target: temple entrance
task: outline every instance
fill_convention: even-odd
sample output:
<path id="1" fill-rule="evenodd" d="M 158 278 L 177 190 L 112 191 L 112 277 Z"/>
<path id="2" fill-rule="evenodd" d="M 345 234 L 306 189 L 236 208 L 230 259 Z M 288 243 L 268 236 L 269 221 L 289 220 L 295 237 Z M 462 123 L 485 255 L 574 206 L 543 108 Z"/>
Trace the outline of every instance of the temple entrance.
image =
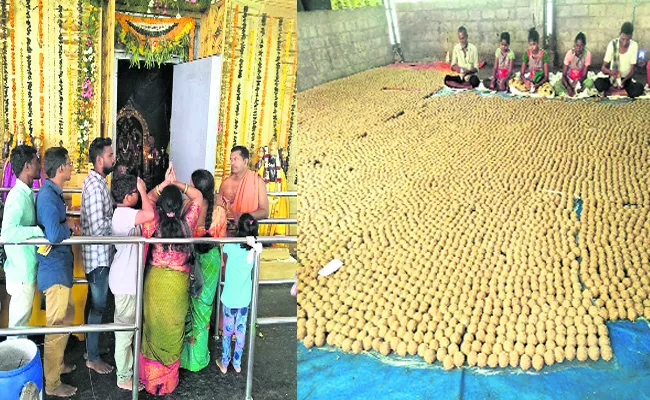
<path id="1" fill-rule="evenodd" d="M 169 163 L 169 153 L 171 108 L 173 84 L 173 64 L 163 64 L 158 68 L 130 67 L 130 60 L 117 59 L 117 95 L 116 100 L 117 110 L 115 122 L 114 144 L 117 163 L 125 165 L 128 173 L 141 177 L 150 189 L 164 180 L 164 175 Z"/>

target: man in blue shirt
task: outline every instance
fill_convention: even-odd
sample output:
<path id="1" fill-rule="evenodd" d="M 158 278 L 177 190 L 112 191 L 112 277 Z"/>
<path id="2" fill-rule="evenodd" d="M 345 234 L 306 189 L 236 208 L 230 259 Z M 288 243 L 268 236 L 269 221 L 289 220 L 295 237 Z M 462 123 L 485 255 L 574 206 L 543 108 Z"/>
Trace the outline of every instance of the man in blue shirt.
<path id="1" fill-rule="evenodd" d="M 37 252 L 38 263 L 37 282 L 39 291 L 43 291 L 46 299 L 46 326 L 72 325 L 74 314 L 74 304 L 71 290 L 73 281 L 73 269 L 74 257 L 70 246 L 40 246 Z M 62 190 L 65 183 L 70 180 L 73 166 L 67 151 L 64 147 L 56 147 L 46 150 L 44 157 L 44 168 L 48 178 L 40 191 L 36 201 L 37 224 L 41 227 L 47 240 L 52 243 L 59 243 L 70 237 L 72 232 L 66 217 L 66 207 L 63 197 Z M 70 334 L 59 334 L 55 335 L 46 335 L 44 349 L 44 369 L 46 393 L 51 396 L 70 397 L 76 393 L 77 388 L 61 382 L 60 375 L 73 371 L 75 366 L 64 366 L 64 352 Z"/>

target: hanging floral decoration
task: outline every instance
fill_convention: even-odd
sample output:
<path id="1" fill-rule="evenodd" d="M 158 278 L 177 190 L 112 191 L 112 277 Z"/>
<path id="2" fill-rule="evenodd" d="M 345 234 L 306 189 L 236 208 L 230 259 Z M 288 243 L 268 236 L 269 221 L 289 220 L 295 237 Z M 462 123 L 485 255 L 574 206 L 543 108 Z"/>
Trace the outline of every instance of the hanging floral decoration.
<path id="1" fill-rule="evenodd" d="M 228 84 L 229 82 L 228 92 L 226 116 L 225 123 L 226 121 L 226 126 L 224 134 L 222 171 L 222 176 L 226 176 L 226 168 L 227 164 L 226 160 L 229 147 L 228 137 L 230 130 L 230 115 L 231 107 L 232 87 L 234 75 L 234 64 L 236 56 L 235 52 L 237 35 L 235 34 L 232 39 L 230 54 L 230 61 L 229 66 L 230 70 Z M 239 4 L 235 4 L 233 27 L 232 31 L 237 33 L 239 8 Z"/>
<path id="2" fill-rule="evenodd" d="M 287 85 L 287 78 L 288 72 L 287 70 L 289 63 L 285 61 L 282 64 L 282 77 L 278 84 L 279 89 L 279 93 L 277 111 L 278 114 L 282 113 L 285 109 L 285 104 L 286 94 L 285 90 Z M 293 30 L 293 19 L 288 19 L 288 28 L 286 31 L 285 47 L 284 60 L 287 60 L 289 59 L 289 54 L 292 46 Z M 278 121 L 276 128 L 277 136 L 278 136 L 281 129 L 282 121 Z M 289 109 L 291 103 L 289 102 Z"/>
<path id="3" fill-rule="evenodd" d="M 33 84 L 32 77 L 33 79 L 32 66 L 32 46 L 31 48 L 32 41 L 31 39 L 32 27 L 30 15 L 31 13 L 31 0 L 26 0 L 25 6 L 26 8 L 26 48 L 27 52 L 26 56 L 27 68 L 27 111 L 28 113 L 27 118 L 29 142 L 32 143 L 33 133 L 33 123 L 32 119 L 33 115 Z"/>
<path id="4" fill-rule="evenodd" d="M 295 94 L 292 99 L 290 111 L 289 122 L 289 129 L 288 133 L 286 151 L 287 149 L 287 165 L 291 165 L 291 159 L 292 153 L 291 151 L 292 147 L 293 133 L 295 118 L 296 99 Z M 294 184 L 297 184 L 297 173 L 296 176 Z M 295 85 L 294 90 L 295 92 Z"/>
<path id="5" fill-rule="evenodd" d="M 93 5 L 87 5 L 88 13 L 83 16 L 82 30 L 80 31 L 79 46 L 79 72 L 78 85 L 79 89 L 77 120 L 78 137 L 77 142 L 79 154 L 78 153 L 77 171 L 80 172 L 82 166 L 86 165 L 86 151 L 88 148 L 88 141 L 93 128 L 93 101 L 95 93 L 94 87 L 96 80 L 96 69 L 97 71 L 96 58 L 97 54 L 94 41 L 97 36 L 99 24 L 99 9 Z"/>
<path id="6" fill-rule="evenodd" d="M 4 80 L 3 85 L 3 111 L 4 109 L 3 122 L 4 132 L 3 143 L 6 142 L 9 129 L 9 76 L 8 67 L 9 63 L 8 46 L 8 41 L 5 40 L 1 41 L 2 49 L 3 62 L 1 66 L 2 70 L 2 75 Z M 7 4 L 5 1 L 1 1 L 0 8 L 0 15 L 2 26 L 2 37 L 7 39 L 8 33 L 8 15 Z"/>
<path id="7" fill-rule="evenodd" d="M 267 21 L 267 15 L 263 13 L 261 22 L 259 44 L 259 50 L 257 56 L 258 61 L 257 70 L 255 81 L 255 97 L 253 107 L 253 111 L 251 127 L 251 144 L 255 144 L 255 135 L 257 127 L 257 121 L 260 92 L 260 87 L 262 83 L 262 78 L 264 54 L 264 40 L 266 31 L 265 29 Z"/>
<path id="8" fill-rule="evenodd" d="M 250 34 L 248 41 L 247 69 L 244 80 L 244 87 L 242 91 L 242 95 L 244 104 L 243 109 L 244 116 L 241 131 L 242 142 L 246 142 L 246 135 L 248 131 L 248 124 L 250 111 L 249 98 L 251 96 L 247 96 L 247 89 L 250 87 L 252 70 L 254 65 L 253 58 L 255 47 L 255 39 L 256 29 L 249 29 Z M 254 151 L 251 147 L 250 151 Z M 251 143 L 252 146 L 255 143 Z"/>
<path id="9" fill-rule="evenodd" d="M 297 42 L 295 38 L 295 19 L 289 18 L 272 17 L 261 12 L 257 15 L 242 3 L 241 10 L 237 10 L 237 1 L 227 8 L 227 35 L 224 56 L 224 70 L 223 74 L 221 112 L 224 129 L 217 139 L 217 162 L 222 168 L 222 176 L 226 176 L 228 165 L 227 155 L 229 143 L 246 145 L 253 155 L 253 163 L 257 162 L 256 158 L 259 154 L 264 142 L 273 140 L 283 148 L 283 152 L 288 155 L 288 148 L 292 143 L 291 131 L 296 129 L 295 83 Z"/>
<path id="10" fill-rule="evenodd" d="M 238 78 L 238 82 L 236 96 L 236 105 L 234 125 L 234 130 L 233 144 L 236 145 L 237 143 L 237 137 L 239 121 L 239 117 L 241 101 L 241 94 L 242 84 L 243 70 L 245 49 L 246 39 L 246 32 L 248 10 L 248 6 L 244 6 L 242 21 L 242 31 L 240 48 L 239 57 Z"/>
<path id="11" fill-rule="evenodd" d="M 193 60 L 195 27 L 196 23 L 193 18 L 158 18 L 138 17 L 126 14 L 116 13 L 117 28 L 118 32 L 117 36 L 119 41 L 126 46 L 127 51 L 131 54 L 131 65 L 140 67 L 140 57 L 144 57 L 144 64 L 147 69 L 159 65 L 168 60 L 173 56 L 177 56 L 186 61 Z"/>
<path id="12" fill-rule="evenodd" d="M 288 130 L 286 139 L 287 163 L 289 165 L 293 165 L 291 164 L 292 154 L 292 142 L 294 129 L 295 125 L 296 91 L 297 64 L 298 56 L 298 45 L 297 41 L 294 41 L 294 50 L 292 68 L 292 75 L 293 79 L 289 94 L 289 100 L 290 108 L 288 118 Z M 293 183 L 297 184 L 297 173 L 296 176 L 296 181 Z"/>
<path id="13" fill-rule="evenodd" d="M 69 11 L 66 21 L 67 28 L 66 33 L 68 39 L 67 41 L 66 58 L 70 59 L 73 56 L 75 47 L 72 45 L 76 38 L 76 47 L 78 53 L 80 39 L 79 35 L 74 35 L 74 22 L 73 13 Z M 69 79 L 66 86 L 67 88 L 67 104 L 69 105 L 76 104 L 77 89 L 77 80 Z M 76 122 L 73 118 L 73 107 L 67 107 L 67 119 L 69 126 L 68 130 L 71 132 L 73 131 L 72 125 Z M 69 134 L 69 147 L 72 142 Z M 63 93 L 63 88 L 60 89 Z"/>
<path id="14" fill-rule="evenodd" d="M 292 75 L 293 79 L 291 87 L 289 93 L 289 99 L 290 109 L 288 117 L 289 125 L 288 132 L 286 140 L 286 147 L 288 154 L 290 151 L 290 145 L 291 135 L 293 127 L 293 116 L 295 109 L 295 104 L 294 100 L 296 88 L 297 66 L 297 60 L 298 56 L 297 51 L 297 42 L 294 54 L 292 65 Z M 289 159 L 289 157 L 286 158 Z"/>
<path id="15" fill-rule="evenodd" d="M 269 26 L 269 30 L 267 35 L 266 52 L 265 60 L 264 65 L 264 75 L 262 87 L 262 101 L 260 107 L 260 113 L 259 128 L 257 146 L 258 150 L 262 145 L 262 133 L 264 126 L 264 113 L 266 106 L 266 99 L 268 83 L 268 74 L 270 62 L 271 46 L 271 42 L 273 34 L 273 22 L 271 18 L 270 18 Z"/>
<path id="16" fill-rule="evenodd" d="M 26 80 L 24 76 L 24 72 L 26 69 L 24 65 L 24 59 L 25 61 L 24 52 L 24 48 L 20 47 L 19 55 L 20 65 L 20 82 L 21 86 L 20 91 L 21 97 L 20 106 L 21 110 L 20 111 L 20 115 L 21 121 L 20 126 L 24 129 L 24 122 L 26 113 L 25 112 L 25 103 L 26 91 L 25 84 Z"/>
<path id="17" fill-rule="evenodd" d="M 58 92 L 59 112 L 57 117 L 58 119 L 58 126 L 59 136 L 63 138 L 63 99 L 64 101 L 63 92 L 63 8 L 60 4 L 57 9 L 58 13 L 58 18 L 57 22 L 58 26 L 58 39 L 57 43 L 58 59 L 59 68 L 58 69 Z M 82 10 L 82 5 L 81 0 L 79 0 L 78 5 L 79 9 Z"/>
<path id="18" fill-rule="evenodd" d="M 10 2 L 9 4 L 9 29 L 10 33 L 11 53 L 11 60 L 12 82 L 12 112 L 13 130 L 14 136 L 17 129 L 17 106 L 16 102 L 17 98 L 16 91 L 17 91 L 16 78 L 16 63 L 15 40 L 15 32 L 14 28 L 15 24 L 14 15 L 14 11 Z M 13 146 L 13 143 L 10 145 Z"/>
<path id="19" fill-rule="evenodd" d="M 43 6 L 44 8 L 43 0 L 38 0 L 37 9 L 38 7 L 38 41 L 39 47 L 41 50 L 44 46 L 43 45 L 43 27 L 44 23 L 43 14 Z"/>
<path id="20" fill-rule="evenodd" d="M 44 94 L 45 84 L 44 65 L 45 59 L 44 53 L 42 49 L 39 53 L 39 112 L 40 132 L 39 136 L 41 145 L 41 158 L 43 155 L 44 145 L 44 130 L 45 114 L 44 112 L 45 98 Z M 39 48 L 43 49 L 43 26 L 44 22 L 43 13 L 43 0 L 38 0 L 38 40 Z"/>
<path id="21" fill-rule="evenodd" d="M 215 0 L 116 0 L 115 2 L 120 10 L 127 10 L 133 12 L 146 12 L 150 14 L 154 12 L 157 14 L 167 15 L 175 13 L 180 13 L 181 11 L 204 12 Z"/>
<path id="22" fill-rule="evenodd" d="M 277 48 L 276 52 L 275 71 L 274 98 L 273 113 L 273 120 L 274 138 L 277 142 L 279 133 L 278 112 L 278 100 L 280 81 L 281 50 L 281 46 L 283 26 L 283 19 L 280 19 L 279 22 L 278 27 Z"/>

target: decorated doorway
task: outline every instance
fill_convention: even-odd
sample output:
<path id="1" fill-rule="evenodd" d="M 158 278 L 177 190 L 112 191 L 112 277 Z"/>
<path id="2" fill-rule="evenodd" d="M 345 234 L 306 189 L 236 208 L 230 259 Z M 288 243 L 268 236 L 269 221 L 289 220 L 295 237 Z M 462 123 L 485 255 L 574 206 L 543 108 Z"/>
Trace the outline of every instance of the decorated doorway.
<path id="1" fill-rule="evenodd" d="M 169 164 L 169 155 L 171 104 L 173 85 L 173 65 L 194 59 L 194 38 L 198 31 L 195 18 L 150 18 L 124 13 L 116 13 L 115 85 L 114 90 L 116 100 L 113 136 L 117 162 L 125 166 L 127 173 L 142 177 L 149 189 L 164 180 L 164 173 Z"/>
<path id="2" fill-rule="evenodd" d="M 168 164 L 169 131 L 171 112 L 171 96 L 173 88 L 172 64 L 164 64 L 150 68 L 131 68 L 129 60 L 118 60 L 117 96 L 117 109 L 115 139 L 115 150 L 117 162 L 126 167 L 127 173 L 142 177 L 149 189 L 162 181 Z"/>

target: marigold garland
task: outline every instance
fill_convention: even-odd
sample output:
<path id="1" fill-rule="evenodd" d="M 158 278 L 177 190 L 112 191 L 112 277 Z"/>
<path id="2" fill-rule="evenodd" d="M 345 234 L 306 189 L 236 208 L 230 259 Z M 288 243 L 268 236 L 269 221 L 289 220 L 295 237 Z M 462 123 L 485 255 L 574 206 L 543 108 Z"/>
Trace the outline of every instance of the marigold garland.
<path id="1" fill-rule="evenodd" d="M 247 31 L 246 31 L 248 11 L 248 6 L 244 6 L 242 21 L 242 31 L 240 48 L 239 55 L 238 80 L 236 98 L 236 105 L 233 134 L 233 144 L 236 145 L 237 141 L 240 108 L 241 104 L 242 88 L 243 69 Z"/>
<path id="2" fill-rule="evenodd" d="M 292 100 L 290 109 L 289 124 L 289 129 L 287 137 L 287 144 L 286 148 L 287 154 L 287 165 L 291 165 L 292 147 L 293 132 L 295 119 L 296 97 L 294 92 Z M 294 184 L 297 184 L 297 173 L 294 180 Z M 295 92 L 295 84 L 293 91 Z"/>
<path id="3" fill-rule="evenodd" d="M 144 64 L 147 69 L 156 65 L 160 65 L 175 55 L 185 60 L 193 60 L 194 38 L 196 22 L 193 18 L 160 18 L 138 17 L 120 13 L 116 13 L 116 19 L 119 32 L 117 36 L 120 42 L 124 44 L 131 55 L 131 65 L 140 67 L 140 57 L 144 57 Z"/>
<path id="4" fill-rule="evenodd" d="M 44 1 L 40 0 L 38 2 L 38 18 L 39 22 L 38 27 L 38 39 L 39 47 L 41 50 L 44 46 L 43 45 L 43 26 L 44 22 L 43 15 L 43 2 Z"/>
<path id="5" fill-rule="evenodd" d="M 230 130 L 230 115 L 231 105 L 232 89 L 234 74 L 234 64 L 236 55 L 235 51 L 236 47 L 236 41 L 237 35 L 236 35 L 238 20 L 239 4 L 235 4 L 235 8 L 233 26 L 233 32 L 235 32 L 232 39 L 231 50 L 230 68 L 228 94 L 226 118 L 226 125 L 224 133 L 224 144 L 223 148 L 224 154 L 222 170 L 222 176 L 226 175 L 227 158 L 228 146 L 228 137 Z"/>
<path id="6" fill-rule="evenodd" d="M 248 99 L 244 99 L 243 114 L 242 127 L 241 131 L 242 133 L 241 138 L 242 136 L 242 143 L 244 143 L 246 138 L 246 132 L 248 116 Z"/>
<path id="7" fill-rule="evenodd" d="M 26 44 L 27 82 L 27 99 L 28 103 L 27 108 L 28 115 L 27 116 L 29 143 L 31 144 L 33 136 L 33 123 L 32 119 L 33 115 L 33 98 L 32 65 L 32 49 L 31 45 L 32 39 L 31 40 L 32 27 L 30 15 L 31 13 L 31 0 L 26 0 L 25 6 L 26 8 Z"/>
<path id="8" fill-rule="evenodd" d="M 253 84 L 250 78 L 252 70 L 255 65 L 253 56 L 255 49 L 255 37 L 256 31 L 252 26 L 249 30 L 248 48 L 246 61 L 246 72 L 244 80 L 244 85 L 242 97 L 245 99 L 244 104 L 244 118 L 241 131 L 241 142 L 245 144 L 247 140 L 247 136 L 249 123 L 249 118 L 251 113 L 250 106 L 253 102 L 249 100 Z M 254 143 L 248 143 L 251 153 L 254 153 Z M 259 25 L 259 21 L 256 17 L 254 20 L 257 25 Z"/>
<path id="9" fill-rule="evenodd" d="M 256 33 L 255 29 L 252 29 L 250 34 L 249 45 L 249 49 L 247 61 L 248 64 L 247 71 L 246 81 L 249 83 L 252 70 L 253 64 L 254 66 L 253 59 L 255 47 L 255 33 Z"/>
<path id="10" fill-rule="evenodd" d="M 276 52 L 276 60 L 275 64 L 276 70 L 275 69 L 274 91 L 273 120 L 274 138 L 277 143 L 279 131 L 278 118 L 278 97 L 279 93 L 280 71 L 281 50 L 281 46 L 283 29 L 283 19 L 280 19 L 278 25 L 277 47 Z"/>
<path id="11" fill-rule="evenodd" d="M 52 100 L 48 108 L 49 113 L 48 118 L 48 134 L 53 140 L 58 131 L 57 113 L 59 110 L 58 97 L 58 73 L 60 60 L 57 58 L 58 49 L 53 42 L 48 47 L 49 52 L 48 56 L 48 60 L 51 64 L 51 68 L 48 68 L 48 80 L 50 83 L 48 86 L 48 98 Z M 57 37 L 58 24 L 55 18 L 48 18 L 48 37 Z M 55 4 L 49 3 L 48 6 L 48 14 L 51 15 L 58 13 L 58 8 Z"/>
<path id="12" fill-rule="evenodd" d="M 99 26 L 99 9 L 92 5 L 87 5 L 88 13 L 81 18 L 83 28 L 80 32 L 79 49 L 81 56 L 79 59 L 79 76 L 77 89 L 80 93 L 78 100 L 78 107 L 77 122 L 78 134 L 77 143 L 79 152 L 78 157 L 77 170 L 80 171 L 87 161 L 86 152 L 88 148 L 89 137 L 93 130 L 93 113 L 94 109 L 93 104 L 93 100 L 96 93 L 95 89 L 96 75 L 96 53 L 94 41 L 97 35 L 97 31 Z"/>
<path id="13" fill-rule="evenodd" d="M 68 113 L 67 119 L 68 127 L 67 132 L 73 132 L 72 125 L 74 120 L 72 111 L 73 109 L 72 104 L 75 104 L 76 94 L 76 81 L 69 78 L 67 88 L 67 104 L 69 105 L 67 108 Z M 70 59 L 73 54 L 73 14 L 72 9 L 68 12 L 67 25 L 67 35 L 68 39 L 67 46 L 66 59 L 70 60 Z M 80 36 L 76 34 L 77 42 L 77 49 L 80 41 Z M 68 139 L 70 142 L 70 135 L 68 135 Z"/>
<path id="14" fill-rule="evenodd" d="M 258 136 L 258 148 L 262 147 L 261 146 L 262 136 L 264 124 L 264 116 L 266 101 L 266 96 L 268 84 L 268 77 L 269 65 L 271 50 L 271 41 L 273 33 L 273 21 L 272 17 L 269 17 L 269 31 L 267 37 L 266 52 L 266 56 L 264 66 L 264 74 L 261 99 L 262 98 L 260 109 L 259 133 Z"/>
<path id="15" fill-rule="evenodd" d="M 279 84 L 279 98 L 278 113 L 281 114 L 284 112 L 285 104 L 285 89 L 287 81 L 287 71 L 288 65 L 287 61 L 292 43 L 293 31 L 292 33 L 293 23 L 293 19 L 289 19 L 288 26 L 285 43 L 285 52 L 284 56 L 285 62 L 282 63 L 282 78 Z M 281 131 L 282 123 L 281 119 L 278 123 L 278 141 L 279 139 L 279 132 Z"/>
<path id="16" fill-rule="evenodd" d="M 25 109 L 25 84 L 26 80 L 24 76 L 25 67 L 24 66 L 24 49 L 22 46 L 20 49 L 19 56 L 21 68 L 20 80 L 21 88 L 20 87 L 21 94 L 20 109 L 21 107 L 20 114 L 20 125 L 24 130 L 25 114 L 26 116 Z"/>
<path id="17" fill-rule="evenodd" d="M 41 130 L 43 130 L 44 116 L 45 118 L 44 111 L 44 103 L 45 95 L 44 97 L 45 83 L 44 68 L 45 60 L 45 56 L 43 52 L 40 52 L 39 55 L 39 117 L 41 126 Z"/>
<path id="18" fill-rule="evenodd" d="M 13 134 L 14 138 L 16 137 L 17 125 L 17 106 L 16 102 L 17 98 L 16 91 L 17 91 L 16 76 L 16 67 L 15 36 L 15 32 L 14 28 L 15 24 L 15 16 L 11 1 L 9 4 L 9 26 L 11 49 L 11 60 L 12 82 L 12 108 Z M 13 147 L 13 142 L 10 146 Z"/>
<path id="19" fill-rule="evenodd" d="M 258 62 L 255 81 L 255 97 L 253 107 L 253 111 L 251 127 L 251 144 L 255 144 L 255 135 L 257 128 L 257 119 L 259 102 L 260 92 L 260 86 L 262 82 L 262 74 L 264 54 L 264 38 L 266 30 L 265 29 L 267 21 L 267 15 L 263 13 L 261 22 L 259 44 L 259 48 L 257 56 Z M 260 148 L 261 139 L 260 137 L 256 149 Z"/>
<path id="20" fill-rule="evenodd" d="M 288 119 L 288 127 L 286 143 L 287 159 L 287 165 L 291 165 L 292 147 L 292 143 L 295 119 L 296 97 L 296 89 L 297 69 L 298 49 L 298 45 L 297 41 L 294 41 L 295 45 L 292 73 L 293 80 L 291 89 L 289 102 L 290 108 Z M 294 179 L 294 184 L 297 184 L 297 173 Z"/>
<path id="21" fill-rule="evenodd" d="M 63 131 L 64 133 L 63 124 L 63 71 L 63 31 L 62 26 L 63 22 L 62 20 L 63 8 L 60 4 L 58 7 L 58 44 L 57 42 L 58 54 L 59 65 L 58 74 L 58 85 L 59 83 L 58 92 L 59 109 L 58 118 L 58 129 L 60 137 L 63 137 Z"/>
<path id="22" fill-rule="evenodd" d="M 290 144 L 290 140 L 291 132 L 293 124 L 292 117 L 293 119 L 293 112 L 295 108 L 294 101 L 296 87 L 297 71 L 297 62 L 298 54 L 297 43 L 296 43 L 293 61 L 292 70 L 292 78 L 293 76 L 292 84 L 289 95 L 289 100 L 290 108 L 288 117 L 289 121 L 289 125 L 286 140 L 286 144 L 287 152 L 289 152 Z"/>
<path id="23" fill-rule="evenodd" d="M 44 94 L 45 84 L 44 68 L 45 58 L 43 50 L 43 27 L 44 23 L 43 12 L 43 0 L 38 0 L 38 32 L 39 56 L 39 119 L 40 131 L 39 135 L 40 143 L 40 156 L 43 157 L 44 149 L 44 133 L 45 129 L 44 125 L 45 121 L 45 115 L 44 110 L 45 98 Z"/>
<path id="24" fill-rule="evenodd" d="M 4 109 L 3 121 L 4 131 L 3 142 L 8 141 L 7 135 L 9 135 L 9 72 L 8 65 L 9 67 L 8 43 L 6 40 L 2 40 L 2 46 L 3 60 L 2 67 L 3 73 L 2 75 L 4 80 L 3 85 L 3 101 Z M 7 5 L 6 1 L 2 0 L 0 10 L 2 21 L 2 38 L 8 38 L 8 20 Z"/>
<path id="25" fill-rule="evenodd" d="M 75 87 L 75 104 L 77 104 L 75 112 L 75 128 L 77 132 L 77 142 L 75 148 L 80 149 L 79 138 L 82 132 L 80 120 L 82 119 L 81 112 L 81 100 L 79 95 L 80 93 L 79 89 L 83 83 L 82 77 L 83 75 L 81 67 L 81 63 L 83 62 L 83 44 L 84 40 L 83 33 L 83 24 L 84 20 L 83 9 L 83 0 L 78 0 L 77 4 L 78 22 L 78 26 L 77 33 L 78 37 L 77 44 L 77 81 Z M 82 163 L 79 162 L 82 156 L 82 152 L 80 150 L 77 156 L 77 162 L 76 164 L 77 172 L 80 172 Z"/>

